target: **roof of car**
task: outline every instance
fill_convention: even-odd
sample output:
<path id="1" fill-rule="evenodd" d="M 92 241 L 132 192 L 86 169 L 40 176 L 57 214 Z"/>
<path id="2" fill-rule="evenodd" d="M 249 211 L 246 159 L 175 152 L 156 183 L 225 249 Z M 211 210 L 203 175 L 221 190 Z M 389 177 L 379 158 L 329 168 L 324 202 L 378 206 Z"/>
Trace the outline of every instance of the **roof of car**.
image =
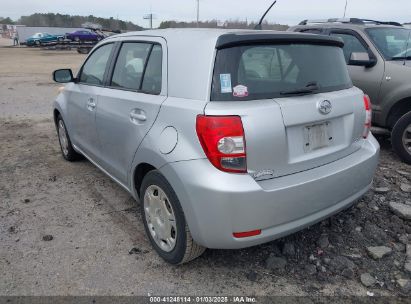
<path id="1" fill-rule="evenodd" d="M 320 20 L 304 20 L 299 24 L 290 28 L 342 28 L 347 29 L 362 30 L 368 28 L 403 28 L 403 26 L 396 22 L 379 21 L 364 19 L 353 18 L 349 19 L 342 19 L 334 18 L 336 19 Z"/>
<path id="2" fill-rule="evenodd" d="M 151 30 L 132 32 L 111 36 L 106 39 L 120 39 L 138 37 L 160 37 L 166 40 L 169 46 L 176 42 L 180 45 L 186 44 L 186 47 L 194 47 L 199 44 L 203 46 L 207 46 L 213 49 L 215 48 L 219 49 L 242 44 L 253 44 L 264 43 L 269 40 L 275 42 L 305 42 L 317 44 L 325 44 L 343 47 L 343 42 L 335 37 L 315 35 L 308 35 L 304 33 L 289 32 L 285 31 L 261 30 L 227 29 L 203 28 L 172 28 L 168 29 Z"/>
<path id="3" fill-rule="evenodd" d="M 157 36 L 159 37 L 170 38 L 182 35 L 191 36 L 194 38 L 201 32 L 201 35 L 206 35 L 210 37 L 217 37 L 221 35 L 226 33 L 241 32 L 251 32 L 251 30 L 232 29 L 212 28 L 169 28 L 165 29 L 160 29 L 148 30 L 129 32 L 117 35 L 117 37 L 126 36 Z"/>
<path id="4" fill-rule="evenodd" d="M 355 29 L 374 28 L 388 28 L 386 27 L 393 28 L 403 28 L 401 27 L 392 25 L 382 24 L 361 24 L 341 23 L 336 23 L 330 22 L 332 23 L 312 23 L 305 25 L 298 25 L 294 27 L 302 27 L 319 28 L 317 27 L 324 28 L 344 28 Z"/>
<path id="5" fill-rule="evenodd" d="M 293 33 L 284 31 L 264 30 L 236 29 L 204 28 L 171 28 L 167 29 L 163 29 L 129 32 L 121 34 L 110 36 L 110 38 L 141 36 L 161 37 L 169 41 L 175 39 L 181 42 L 182 38 L 192 41 L 208 39 L 215 41 L 221 36 L 231 34 L 241 36 L 251 35 L 258 36 L 269 35 L 273 38 L 281 39 L 285 37 L 303 37 L 298 33 Z M 320 39 L 329 40 L 324 37 Z"/>

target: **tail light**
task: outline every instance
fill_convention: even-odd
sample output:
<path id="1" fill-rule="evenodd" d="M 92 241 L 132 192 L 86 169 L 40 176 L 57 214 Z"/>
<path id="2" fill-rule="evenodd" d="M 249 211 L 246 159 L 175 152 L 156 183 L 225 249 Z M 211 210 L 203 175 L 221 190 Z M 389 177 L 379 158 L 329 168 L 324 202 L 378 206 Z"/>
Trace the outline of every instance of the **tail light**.
<path id="1" fill-rule="evenodd" d="M 196 122 L 196 129 L 199 140 L 206 155 L 210 162 L 218 169 L 226 172 L 243 173 L 247 173 L 246 162 L 245 140 L 243 127 L 241 119 L 239 116 L 212 116 L 198 115 Z"/>
<path id="2" fill-rule="evenodd" d="M 364 126 L 363 135 L 362 133 L 363 138 L 367 138 L 370 132 L 371 127 L 372 115 L 371 103 L 370 99 L 368 95 L 364 95 L 364 105 L 366 113 L 366 116 Z"/>

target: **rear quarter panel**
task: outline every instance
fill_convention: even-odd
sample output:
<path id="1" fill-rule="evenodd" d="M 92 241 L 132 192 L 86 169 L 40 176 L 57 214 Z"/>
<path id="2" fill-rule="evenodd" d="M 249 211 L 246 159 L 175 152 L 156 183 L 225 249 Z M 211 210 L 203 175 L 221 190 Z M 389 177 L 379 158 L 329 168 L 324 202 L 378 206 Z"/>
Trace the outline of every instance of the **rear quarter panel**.
<path id="1" fill-rule="evenodd" d="M 204 108 L 207 102 L 205 101 L 177 98 L 169 97 L 162 105 L 156 121 L 148 133 L 143 140 L 136 153 L 129 174 L 129 181 L 133 181 L 133 174 L 137 166 L 142 163 L 147 163 L 158 169 L 169 163 L 197 159 L 206 157 L 198 139 L 196 131 L 196 116 L 204 113 Z M 177 143 L 170 153 L 162 153 L 160 148 L 165 139 L 163 134 L 163 130 L 168 127 L 173 127 L 177 133 Z M 137 197 L 134 187 L 131 182 L 130 187 L 134 191 L 134 195 Z"/>

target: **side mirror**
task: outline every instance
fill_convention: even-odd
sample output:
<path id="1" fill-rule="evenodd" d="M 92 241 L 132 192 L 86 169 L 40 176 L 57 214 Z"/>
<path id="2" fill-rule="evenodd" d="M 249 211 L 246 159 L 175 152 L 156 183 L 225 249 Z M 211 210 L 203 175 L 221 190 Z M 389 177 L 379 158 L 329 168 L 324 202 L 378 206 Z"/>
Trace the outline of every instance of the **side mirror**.
<path id="1" fill-rule="evenodd" d="M 349 60 L 348 65 L 356 66 L 373 67 L 377 62 L 377 60 L 373 58 L 370 58 L 369 54 L 365 52 L 352 52 Z"/>
<path id="2" fill-rule="evenodd" d="M 60 69 L 53 72 L 53 79 L 55 82 L 62 83 L 67 83 L 72 82 L 75 80 L 72 73 L 71 69 Z"/>

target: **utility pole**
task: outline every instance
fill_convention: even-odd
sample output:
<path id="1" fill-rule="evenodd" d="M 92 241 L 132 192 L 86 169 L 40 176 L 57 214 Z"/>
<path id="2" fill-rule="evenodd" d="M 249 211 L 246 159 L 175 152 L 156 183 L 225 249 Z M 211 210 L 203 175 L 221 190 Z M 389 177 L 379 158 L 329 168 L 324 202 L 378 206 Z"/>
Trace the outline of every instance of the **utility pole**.
<path id="1" fill-rule="evenodd" d="M 153 18 L 154 18 L 152 13 L 148 14 L 147 14 L 143 16 L 143 19 L 149 20 L 150 25 L 150 29 L 154 28 L 153 27 Z"/>
<path id="2" fill-rule="evenodd" d="M 200 4 L 199 6 L 199 0 L 195 0 L 197 1 L 197 27 L 199 27 L 199 8 Z"/>
<path id="3" fill-rule="evenodd" d="M 345 5 L 344 14 L 343 18 L 347 17 L 346 16 L 346 13 L 348 4 L 348 0 L 346 0 Z"/>

